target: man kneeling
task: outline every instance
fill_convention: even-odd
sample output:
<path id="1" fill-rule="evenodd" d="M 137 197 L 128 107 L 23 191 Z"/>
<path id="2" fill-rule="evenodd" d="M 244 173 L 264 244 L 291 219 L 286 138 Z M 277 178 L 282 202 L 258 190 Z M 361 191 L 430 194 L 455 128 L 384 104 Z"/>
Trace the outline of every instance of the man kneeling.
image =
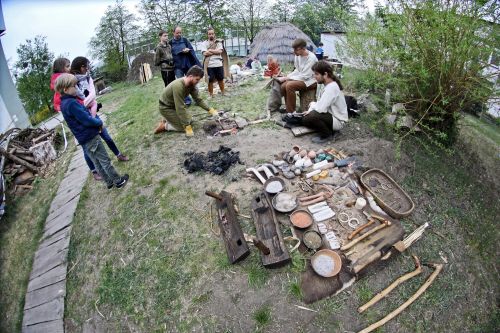
<path id="1" fill-rule="evenodd" d="M 319 136 L 313 137 L 312 142 L 317 143 L 324 143 L 331 139 L 334 132 L 340 130 L 348 120 L 348 112 L 341 82 L 333 73 L 332 66 L 325 61 L 318 61 L 312 68 L 317 83 L 321 84 L 325 84 L 325 88 L 319 100 L 310 104 L 308 111 L 304 113 L 303 124 L 304 126 L 315 129 L 319 132 Z"/>
<path id="2" fill-rule="evenodd" d="M 188 112 L 185 102 L 185 97 L 191 95 L 198 106 L 206 110 L 212 115 L 217 115 L 218 111 L 210 107 L 200 98 L 198 90 L 196 86 L 204 76 L 203 69 L 198 66 L 193 66 L 188 71 L 184 77 L 177 79 L 164 88 L 159 100 L 159 109 L 160 113 L 164 118 L 155 130 L 155 134 L 166 131 L 185 131 L 187 137 L 194 136 L 191 124 L 191 116 Z"/>

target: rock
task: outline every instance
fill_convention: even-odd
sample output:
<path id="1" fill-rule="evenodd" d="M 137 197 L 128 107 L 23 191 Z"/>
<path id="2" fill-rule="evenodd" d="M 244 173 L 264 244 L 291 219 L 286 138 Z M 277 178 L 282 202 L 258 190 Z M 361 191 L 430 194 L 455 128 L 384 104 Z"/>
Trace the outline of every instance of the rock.
<path id="1" fill-rule="evenodd" d="M 387 114 L 385 118 L 386 122 L 390 125 L 394 125 L 396 121 L 397 116 L 393 114 Z"/>
<path id="2" fill-rule="evenodd" d="M 373 103 L 369 94 L 366 93 L 361 95 L 357 98 L 359 108 L 363 111 L 365 111 L 377 113 L 379 112 L 379 110 L 374 103 Z"/>
<path id="3" fill-rule="evenodd" d="M 392 106 L 392 112 L 393 114 L 397 114 L 404 113 L 404 112 L 406 109 L 403 103 L 397 103 Z"/>
<path id="4" fill-rule="evenodd" d="M 411 129 L 415 126 L 415 122 L 411 116 L 403 116 L 399 118 L 396 124 L 396 127 L 403 129 Z"/>

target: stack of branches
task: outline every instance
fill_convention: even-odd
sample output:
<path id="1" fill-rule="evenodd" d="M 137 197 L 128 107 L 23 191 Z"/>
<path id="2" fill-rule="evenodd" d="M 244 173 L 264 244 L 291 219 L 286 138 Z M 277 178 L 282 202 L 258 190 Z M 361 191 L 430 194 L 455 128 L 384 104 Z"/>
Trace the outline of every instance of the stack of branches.
<path id="1" fill-rule="evenodd" d="M 136 56 L 136 57 L 132 62 L 127 75 L 127 81 L 137 83 L 141 83 L 140 78 L 140 73 L 142 64 L 147 63 L 149 64 L 154 76 L 155 75 L 160 75 L 159 67 L 155 66 L 154 61 L 154 53 L 145 52 Z"/>
<path id="2" fill-rule="evenodd" d="M 56 138 L 56 134 L 54 130 L 35 129 L 28 129 L 20 130 L 15 128 L 8 131 L 0 136 L 0 155 L 1 157 L 0 170 L 12 186 L 12 194 L 23 194 L 27 192 L 32 188 L 31 184 L 34 180 L 35 176 L 44 174 L 51 162 L 56 159 L 57 155 L 54 145 Z"/>
<path id="3" fill-rule="evenodd" d="M 280 64 L 293 64 L 294 60 L 294 56 L 292 48 L 292 44 L 295 39 L 300 38 L 306 40 L 308 46 L 311 45 L 315 49 L 314 43 L 312 41 L 305 33 L 291 23 L 278 23 L 270 25 L 264 26 L 260 32 L 256 36 L 250 47 L 250 57 L 256 58 L 260 61 L 267 62 L 267 56 L 271 55 L 277 59 Z"/>

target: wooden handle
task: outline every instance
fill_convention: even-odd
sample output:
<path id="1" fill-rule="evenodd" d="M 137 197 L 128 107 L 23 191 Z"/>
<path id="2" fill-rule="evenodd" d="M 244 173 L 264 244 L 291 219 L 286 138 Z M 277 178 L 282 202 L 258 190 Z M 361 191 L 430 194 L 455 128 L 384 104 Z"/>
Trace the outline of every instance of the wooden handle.
<path id="1" fill-rule="evenodd" d="M 216 199 L 217 200 L 222 201 L 225 199 L 222 196 L 216 193 L 209 191 L 205 191 L 205 193 L 206 195 Z"/>
<path id="2" fill-rule="evenodd" d="M 350 248 L 362 240 L 366 238 L 372 234 L 386 227 L 387 226 L 391 225 L 391 222 L 387 221 L 384 222 L 384 223 L 370 230 L 364 234 L 345 245 L 340 249 L 343 251 L 344 251 Z"/>
<path id="3" fill-rule="evenodd" d="M 371 225 L 375 222 L 374 220 L 370 220 L 369 222 L 359 227 L 355 230 L 348 236 L 348 240 L 350 240 L 355 237 L 354 236 L 358 234 L 363 230 L 370 226 Z"/>

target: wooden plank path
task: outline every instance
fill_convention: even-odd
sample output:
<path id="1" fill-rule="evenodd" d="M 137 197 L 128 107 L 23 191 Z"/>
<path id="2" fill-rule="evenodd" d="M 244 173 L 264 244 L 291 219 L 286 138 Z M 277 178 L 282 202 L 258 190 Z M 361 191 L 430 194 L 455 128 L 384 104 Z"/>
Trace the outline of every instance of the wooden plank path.
<path id="1" fill-rule="evenodd" d="M 81 193 L 89 173 L 88 168 L 83 157 L 82 149 L 78 148 L 71 161 L 64 178 L 60 184 L 57 193 L 52 202 L 44 228 L 44 233 L 34 257 L 32 269 L 29 279 L 25 300 L 22 329 L 23 333 L 47 332 L 64 333 L 64 306 L 66 291 L 67 257 L 71 233 L 71 226 Z"/>

